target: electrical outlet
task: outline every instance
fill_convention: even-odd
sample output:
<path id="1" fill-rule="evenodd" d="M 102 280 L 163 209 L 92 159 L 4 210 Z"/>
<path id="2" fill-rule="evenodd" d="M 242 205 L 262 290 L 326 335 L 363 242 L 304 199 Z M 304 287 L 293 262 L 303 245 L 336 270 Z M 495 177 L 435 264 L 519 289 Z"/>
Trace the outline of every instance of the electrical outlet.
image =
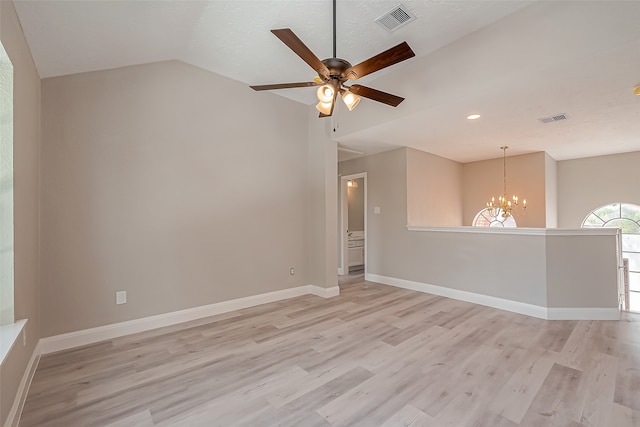
<path id="1" fill-rule="evenodd" d="M 295 274 L 295 270 L 292 266 L 289 271 L 290 276 L 291 275 L 294 275 Z"/>
<path id="2" fill-rule="evenodd" d="M 125 291 L 119 291 L 117 292 L 116 293 L 116 303 L 117 305 L 121 304 L 125 304 L 127 301 L 127 292 Z"/>

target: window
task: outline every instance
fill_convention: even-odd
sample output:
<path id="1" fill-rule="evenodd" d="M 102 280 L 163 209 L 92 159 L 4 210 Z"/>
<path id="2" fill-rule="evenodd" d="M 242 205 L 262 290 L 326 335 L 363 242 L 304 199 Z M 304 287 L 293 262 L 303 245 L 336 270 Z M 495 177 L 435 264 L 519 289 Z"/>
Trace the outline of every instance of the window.
<path id="1" fill-rule="evenodd" d="M 626 203 L 615 203 L 598 208 L 590 213 L 585 219 L 582 224 L 583 228 L 605 227 L 616 228 L 621 228 L 623 233 L 640 233 L 640 206 Z"/>
<path id="2" fill-rule="evenodd" d="M 622 232 L 622 257 L 628 259 L 629 267 L 629 306 L 632 311 L 640 311 L 640 206 L 627 203 L 613 203 L 596 209 L 589 214 L 582 223 L 582 228 L 594 228 L 601 227 L 620 228 Z"/>
<path id="3" fill-rule="evenodd" d="M 0 326 L 14 323 L 14 269 L 13 208 L 13 67 L 2 45 L 0 43 Z"/>
<path id="4" fill-rule="evenodd" d="M 502 216 L 503 212 L 501 208 L 494 217 L 491 215 L 488 208 L 485 208 L 478 213 L 475 217 L 473 221 L 472 225 L 478 227 L 509 227 L 513 228 L 517 227 L 515 219 L 511 215 L 506 218 Z"/>

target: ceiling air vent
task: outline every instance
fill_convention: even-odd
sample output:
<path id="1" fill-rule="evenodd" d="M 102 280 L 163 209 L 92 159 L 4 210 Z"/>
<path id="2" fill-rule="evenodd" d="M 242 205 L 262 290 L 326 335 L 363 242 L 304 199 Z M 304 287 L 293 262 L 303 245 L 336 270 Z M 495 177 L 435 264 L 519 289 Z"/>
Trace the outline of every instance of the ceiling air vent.
<path id="1" fill-rule="evenodd" d="M 394 31 L 399 28 L 403 26 L 416 19 L 415 15 L 413 15 L 405 5 L 399 4 L 391 10 L 380 17 L 374 21 L 389 31 Z"/>
<path id="2" fill-rule="evenodd" d="M 537 120 L 544 124 L 563 120 L 566 120 L 570 117 L 566 114 L 556 114 L 558 115 L 547 116 L 547 117 L 540 118 Z"/>

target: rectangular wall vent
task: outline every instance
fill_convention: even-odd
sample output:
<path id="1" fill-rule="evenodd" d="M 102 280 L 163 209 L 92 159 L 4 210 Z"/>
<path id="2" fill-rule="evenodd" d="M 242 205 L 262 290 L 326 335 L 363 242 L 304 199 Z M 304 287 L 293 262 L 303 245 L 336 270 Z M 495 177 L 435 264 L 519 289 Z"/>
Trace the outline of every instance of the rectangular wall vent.
<path id="1" fill-rule="evenodd" d="M 566 114 L 556 114 L 558 115 L 554 115 L 541 118 L 537 119 L 543 124 L 564 120 L 566 120 L 570 117 Z"/>
<path id="2" fill-rule="evenodd" d="M 409 10 L 405 5 L 399 4 L 391 10 L 380 17 L 374 21 L 389 31 L 394 31 L 403 26 L 415 20 L 417 18 Z"/>

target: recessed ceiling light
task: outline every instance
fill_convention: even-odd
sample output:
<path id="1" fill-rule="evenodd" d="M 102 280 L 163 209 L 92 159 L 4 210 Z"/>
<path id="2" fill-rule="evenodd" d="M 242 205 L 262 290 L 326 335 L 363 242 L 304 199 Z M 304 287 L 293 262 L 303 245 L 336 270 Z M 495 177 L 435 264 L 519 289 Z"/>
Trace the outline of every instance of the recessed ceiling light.
<path id="1" fill-rule="evenodd" d="M 475 120 L 481 117 L 480 116 L 479 114 L 471 114 L 466 117 L 469 120 Z"/>
<path id="2" fill-rule="evenodd" d="M 634 89 L 634 94 L 636 95 L 640 95 L 640 86 L 636 86 Z"/>

